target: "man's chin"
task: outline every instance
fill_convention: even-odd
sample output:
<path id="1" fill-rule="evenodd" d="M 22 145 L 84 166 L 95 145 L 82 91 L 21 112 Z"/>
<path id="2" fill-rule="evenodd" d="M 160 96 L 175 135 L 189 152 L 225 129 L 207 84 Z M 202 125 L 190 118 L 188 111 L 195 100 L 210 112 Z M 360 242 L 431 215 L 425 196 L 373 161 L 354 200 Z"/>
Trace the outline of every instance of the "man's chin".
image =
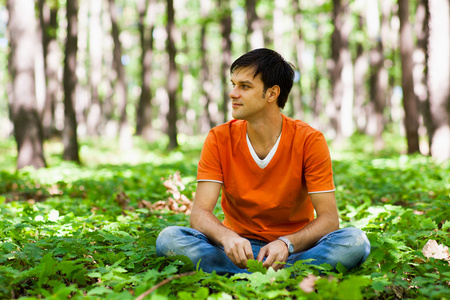
<path id="1" fill-rule="evenodd" d="M 236 114 L 232 113 L 232 118 L 238 120 L 242 119 L 241 118 L 239 114 Z"/>

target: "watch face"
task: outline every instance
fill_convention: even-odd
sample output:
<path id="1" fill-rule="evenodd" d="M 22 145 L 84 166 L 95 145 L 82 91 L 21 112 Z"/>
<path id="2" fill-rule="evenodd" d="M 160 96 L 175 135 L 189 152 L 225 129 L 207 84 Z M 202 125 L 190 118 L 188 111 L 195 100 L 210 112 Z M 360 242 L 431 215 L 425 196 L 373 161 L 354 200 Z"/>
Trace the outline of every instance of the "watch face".
<path id="1" fill-rule="evenodd" d="M 291 255 L 292 252 L 293 254 L 294 248 L 293 244 L 289 244 L 288 251 Z"/>
<path id="2" fill-rule="evenodd" d="M 288 253 L 291 254 L 294 252 L 294 247 L 293 245 L 287 238 L 283 237 L 279 237 L 280 241 L 281 240 L 287 245 L 288 249 Z"/>

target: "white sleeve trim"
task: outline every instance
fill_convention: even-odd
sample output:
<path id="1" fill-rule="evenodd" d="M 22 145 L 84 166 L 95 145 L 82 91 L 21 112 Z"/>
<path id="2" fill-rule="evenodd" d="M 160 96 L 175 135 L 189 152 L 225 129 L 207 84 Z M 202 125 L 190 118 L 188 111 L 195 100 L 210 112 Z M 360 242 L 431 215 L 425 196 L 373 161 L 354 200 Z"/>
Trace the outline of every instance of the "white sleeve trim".
<path id="1" fill-rule="evenodd" d="M 312 194 L 323 193 L 333 192 L 337 189 L 333 189 L 333 190 L 322 191 L 314 192 L 308 192 L 308 194 Z"/>
<path id="2" fill-rule="evenodd" d="M 197 182 L 215 182 L 223 184 L 223 182 L 221 181 L 214 180 L 200 179 L 201 180 L 197 180 Z"/>

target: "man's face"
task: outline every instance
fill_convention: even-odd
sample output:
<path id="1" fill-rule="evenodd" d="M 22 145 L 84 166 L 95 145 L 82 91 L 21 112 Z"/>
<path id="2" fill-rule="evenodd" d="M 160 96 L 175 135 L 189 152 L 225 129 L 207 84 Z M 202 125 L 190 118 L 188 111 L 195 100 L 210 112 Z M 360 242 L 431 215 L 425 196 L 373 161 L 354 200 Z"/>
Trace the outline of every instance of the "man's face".
<path id="1" fill-rule="evenodd" d="M 233 87 L 229 95 L 232 101 L 232 114 L 233 118 L 251 121 L 256 118 L 264 116 L 264 109 L 268 103 L 266 97 L 264 90 L 264 85 L 261 79 L 261 75 L 259 74 L 254 78 L 254 68 L 245 68 L 239 68 L 231 74 L 231 82 Z"/>

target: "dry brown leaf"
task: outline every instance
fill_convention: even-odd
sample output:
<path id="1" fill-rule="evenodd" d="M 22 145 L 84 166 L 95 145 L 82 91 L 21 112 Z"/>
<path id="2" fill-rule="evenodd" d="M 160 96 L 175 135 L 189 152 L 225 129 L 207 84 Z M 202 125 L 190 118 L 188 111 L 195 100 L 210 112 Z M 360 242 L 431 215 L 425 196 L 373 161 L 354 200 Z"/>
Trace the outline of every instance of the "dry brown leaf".
<path id="1" fill-rule="evenodd" d="M 138 205 L 141 208 L 147 208 L 152 211 L 157 210 L 162 210 L 164 209 L 171 210 L 178 213 L 183 213 L 189 215 L 191 211 L 192 201 L 187 198 L 186 196 L 181 193 L 185 188 L 184 184 L 182 183 L 180 174 L 178 171 L 174 174 L 169 176 L 167 180 L 165 178 L 161 178 L 161 180 L 164 180 L 163 184 L 167 189 L 167 191 L 170 195 L 166 201 L 162 200 L 154 203 L 145 200 L 141 200 Z"/>
<path id="2" fill-rule="evenodd" d="M 442 244 L 437 245 L 439 244 L 434 240 L 428 240 L 428 241 L 423 248 L 422 251 L 425 257 L 429 258 L 431 257 L 437 259 L 441 259 L 445 260 L 450 261 L 450 255 L 448 247 Z"/>
<path id="3" fill-rule="evenodd" d="M 116 201 L 123 210 L 127 209 L 128 203 L 130 202 L 130 198 L 128 196 L 125 192 L 121 192 L 117 194 L 115 199 Z"/>
<path id="4" fill-rule="evenodd" d="M 390 287 L 394 292 L 398 299 L 403 299 L 404 291 L 405 293 L 405 288 L 404 288 L 400 286 L 396 286 L 394 285 Z"/>
<path id="5" fill-rule="evenodd" d="M 151 209 L 151 208 L 153 204 L 152 202 L 145 200 L 140 200 L 142 201 L 138 202 L 138 208 L 146 208 Z"/>
<path id="6" fill-rule="evenodd" d="M 181 191 L 182 191 L 186 188 L 185 187 L 181 180 L 181 176 L 179 171 L 176 171 L 175 174 L 169 176 L 169 179 L 165 180 L 163 184 L 168 190 L 169 193 L 175 193 Z M 161 179 L 164 180 L 164 178 Z"/>
<path id="7" fill-rule="evenodd" d="M 417 257 L 413 259 L 414 264 L 415 263 L 419 263 L 419 264 L 427 262 L 422 258 L 420 257 Z"/>
<path id="8" fill-rule="evenodd" d="M 315 288 L 315 283 L 319 278 L 316 276 L 312 274 L 310 274 L 302 280 L 299 284 L 299 288 L 305 292 L 305 293 L 309 293 L 314 292 Z"/>

